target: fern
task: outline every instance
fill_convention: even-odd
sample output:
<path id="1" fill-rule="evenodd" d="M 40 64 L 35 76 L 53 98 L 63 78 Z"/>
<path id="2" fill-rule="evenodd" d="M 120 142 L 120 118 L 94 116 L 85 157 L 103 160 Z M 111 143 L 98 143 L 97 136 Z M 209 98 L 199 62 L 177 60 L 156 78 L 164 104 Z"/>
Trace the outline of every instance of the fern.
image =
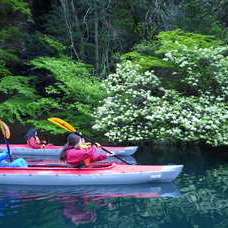
<path id="1" fill-rule="evenodd" d="M 42 34 L 38 36 L 39 41 L 42 43 L 43 47 L 50 50 L 51 53 L 52 51 L 54 55 L 55 53 L 55 56 L 59 56 L 63 55 L 64 51 L 68 48 L 62 44 L 62 43 L 50 36 L 44 35 Z"/>
<path id="2" fill-rule="evenodd" d="M 48 109 L 42 111 L 44 118 L 56 116 L 62 118 L 71 123 L 77 123 L 77 128 L 81 131 L 87 134 L 91 133 L 91 127 L 94 120 L 92 116 L 94 108 L 96 108 L 101 100 L 105 97 L 106 94 L 103 90 L 100 85 L 100 81 L 98 80 L 90 74 L 91 66 L 83 63 L 74 61 L 67 57 L 62 56 L 58 58 L 48 57 L 41 57 L 34 59 L 29 62 L 33 65 L 34 69 L 47 70 L 52 76 L 56 82 L 46 88 L 47 95 L 50 102 L 50 97 L 54 98 L 52 103 Z M 51 128 L 44 128 L 52 133 L 56 130 L 52 126 Z M 35 107 L 38 101 L 30 104 Z M 51 106 L 53 106 L 54 110 L 51 110 Z M 39 127 L 44 129 L 41 124 Z M 44 105 L 40 105 L 41 109 Z M 33 120 L 32 123 L 36 124 Z M 31 120 L 28 121 L 31 123 Z"/>
<path id="3" fill-rule="evenodd" d="M 22 0 L 1 0 L 2 2 L 3 3 L 8 4 L 10 6 L 13 11 L 17 11 L 23 14 L 27 14 L 27 15 L 31 14 L 31 12 L 28 6 L 28 3 L 26 1 Z"/>
<path id="4" fill-rule="evenodd" d="M 24 76 L 7 76 L 9 77 L 5 77 L 0 80 L 0 92 L 1 92 L 8 95 L 12 95 L 19 94 L 29 98 L 33 98 L 35 99 L 37 97 L 35 89 L 33 88 L 29 85 L 29 80 L 30 82 L 31 78 Z"/>
<path id="5" fill-rule="evenodd" d="M 0 109 L 1 117 L 5 120 L 9 122 L 15 122 L 17 121 L 23 123 L 23 117 L 27 117 L 27 115 L 29 112 L 28 106 L 27 108 L 28 103 L 34 101 L 28 98 L 27 99 L 23 96 L 16 96 L 10 98 L 4 102 L 2 103 L 0 103 Z"/>
<path id="6" fill-rule="evenodd" d="M 105 93 L 101 90 L 100 86 L 100 82 L 94 77 L 90 76 L 89 70 L 91 67 L 90 65 L 79 62 L 76 62 L 66 57 L 57 58 L 45 57 L 41 57 L 31 61 L 35 68 L 42 69 L 46 69 L 50 71 L 55 79 L 59 81 L 46 89 L 49 94 L 64 94 L 66 99 L 74 99 L 72 100 L 78 99 L 83 102 L 92 104 L 97 102 L 104 97 Z"/>
<path id="7" fill-rule="evenodd" d="M 12 75 L 9 69 L 5 66 L 5 62 L 1 60 L 0 61 L 0 78 Z"/>
<path id="8" fill-rule="evenodd" d="M 0 59 L 5 60 L 3 61 L 14 62 L 20 61 L 19 60 L 17 56 L 14 52 L 14 51 L 7 50 L 1 49 L 0 50 Z"/>

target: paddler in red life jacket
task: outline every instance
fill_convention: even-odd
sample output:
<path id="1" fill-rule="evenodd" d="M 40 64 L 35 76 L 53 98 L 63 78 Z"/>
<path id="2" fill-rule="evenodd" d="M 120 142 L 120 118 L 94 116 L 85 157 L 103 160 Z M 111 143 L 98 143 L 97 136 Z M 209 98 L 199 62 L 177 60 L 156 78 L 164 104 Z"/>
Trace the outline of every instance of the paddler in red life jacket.
<path id="1" fill-rule="evenodd" d="M 53 146 L 53 144 L 46 144 L 48 143 L 44 140 L 40 140 L 37 133 L 37 129 L 35 128 L 30 128 L 25 136 L 26 141 L 29 146 L 34 149 L 44 149 L 44 148 L 49 146 Z"/>
<path id="2" fill-rule="evenodd" d="M 81 165 L 88 166 L 93 162 L 103 160 L 107 158 L 108 157 L 116 155 L 114 154 L 116 153 L 108 154 L 97 154 L 95 153 L 99 145 L 93 145 L 87 148 L 81 148 L 81 147 L 84 142 L 83 138 L 78 135 L 71 133 L 67 138 L 67 142 L 62 151 L 60 154 L 60 160 L 65 162 L 71 166 L 69 167 L 81 167 Z"/>

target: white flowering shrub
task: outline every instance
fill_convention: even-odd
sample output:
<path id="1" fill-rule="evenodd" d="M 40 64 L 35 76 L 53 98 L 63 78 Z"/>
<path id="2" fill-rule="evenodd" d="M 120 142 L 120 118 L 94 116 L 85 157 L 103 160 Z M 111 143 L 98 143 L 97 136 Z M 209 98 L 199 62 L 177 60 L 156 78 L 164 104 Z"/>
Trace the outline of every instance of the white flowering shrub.
<path id="1" fill-rule="evenodd" d="M 100 131 L 104 131 L 106 136 L 113 141 L 139 141 L 148 140 L 171 141 L 202 141 L 215 146 L 220 145 L 228 145 L 228 106 L 225 102 L 223 97 L 218 97 L 207 95 L 187 97 L 176 91 L 163 88 L 160 81 L 153 71 L 143 73 L 140 66 L 128 61 L 117 66 L 116 73 L 110 74 L 103 84 L 107 92 L 108 96 L 97 110 L 96 115 L 96 124 L 92 127 Z"/>
<path id="2" fill-rule="evenodd" d="M 165 57 L 164 60 L 171 62 L 178 66 L 177 70 L 174 74 L 180 74 L 180 83 L 186 84 L 187 86 L 195 92 L 195 95 L 203 95 L 206 93 L 211 96 L 220 96 L 227 100 L 228 96 L 228 46 L 221 47 L 217 47 L 199 48 L 197 46 L 190 48 L 183 44 L 176 44 L 178 47 L 178 49 L 169 50 L 169 52 L 165 53 Z"/>
<path id="3" fill-rule="evenodd" d="M 159 93 L 159 87 L 160 83 L 159 79 L 155 76 L 153 72 L 148 72 L 142 73 L 139 65 L 135 65 L 128 61 L 123 64 L 117 65 L 117 69 L 115 74 L 110 74 L 103 84 L 109 96 L 104 100 L 104 104 L 100 107 L 99 107 L 95 116 L 97 120 L 94 129 L 107 131 L 105 135 L 114 140 L 143 140 L 144 137 L 141 132 L 144 127 L 142 122 L 144 121 L 149 107 L 148 103 L 153 94 Z"/>
<path id="4" fill-rule="evenodd" d="M 192 141 L 202 141 L 215 146 L 222 145 L 228 145 L 228 106 L 220 99 L 216 99 L 213 97 L 206 96 L 198 97 L 187 97 L 181 96 L 172 91 L 165 90 L 165 94 L 161 98 L 160 106 L 155 104 L 151 108 L 151 113 L 147 116 L 145 118 L 150 120 L 150 139 L 161 139 L 167 141 L 173 140 L 176 141 L 183 141 L 187 142 Z"/>
<path id="5" fill-rule="evenodd" d="M 193 142 L 191 141 L 203 142 L 215 146 L 224 145 L 228 145 L 228 46 L 221 46 L 221 42 L 215 39 L 211 36 L 189 33 L 179 30 L 162 32 L 157 36 L 158 42 L 149 44 L 153 51 L 146 54 L 139 48 L 136 52 L 125 55 L 135 62 L 124 62 L 117 66 L 116 73 L 112 74 L 104 81 L 103 85 L 107 92 L 107 97 L 101 106 L 97 109 L 95 129 L 102 131 L 113 141 L 139 141 L 148 140 Z M 166 64 L 160 65 L 151 60 L 154 56 L 161 59 Z M 144 71 L 151 69 L 156 69 L 156 74 L 152 71 Z"/>

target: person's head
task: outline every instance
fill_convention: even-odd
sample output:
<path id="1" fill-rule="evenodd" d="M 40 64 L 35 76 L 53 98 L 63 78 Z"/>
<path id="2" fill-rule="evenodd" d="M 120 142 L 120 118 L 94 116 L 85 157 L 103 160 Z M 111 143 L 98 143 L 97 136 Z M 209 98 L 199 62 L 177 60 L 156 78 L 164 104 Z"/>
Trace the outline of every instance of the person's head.
<path id="1" fill-rule="evenodd" d="M 71 148 L 78 147 L 80 146 L 81 142 L 81 137 L 73 133 L 72 133 L 68 135 L 67 138 L 67 142 L 62 151 L 60 154 L 60 160 L 61 160 L 65 161 L 66 157 L 66 151 Z"/>
<path id="2" fill-rule="evenodd" d="M 68 147 L 75 147 L 79 145 L 80 145 L 81 141 L 82 138 L 80 136 L 73 133 L 72 133 L 68 135 L 67 138 L 67 143 Z"/>
<path id="3" fill-rule="evenodd" d="M 25 139 L 28 140 L 29 138 L 37 136 L 37 129 L 35 128 L 30 128 L 27 132 L 25 136 Z"/>

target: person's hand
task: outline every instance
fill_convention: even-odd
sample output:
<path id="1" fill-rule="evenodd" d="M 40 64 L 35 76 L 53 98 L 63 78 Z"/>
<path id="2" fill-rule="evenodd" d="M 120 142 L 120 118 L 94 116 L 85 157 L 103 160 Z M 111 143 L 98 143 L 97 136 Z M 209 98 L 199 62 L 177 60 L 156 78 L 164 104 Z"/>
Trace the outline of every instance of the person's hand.
<path id="1" fill-rule="evenodd" d="M 94 143 L 94 145 L 98 148 L 100 148 L 102 146 L 98 143 Z"/>
<path id="2" fill-rule="evenodd" d="M 41 149 L 44 149 L 45 148 L 45 144 L 41 144 Z"/>
<path id="3" fill-rule="evenodd" d="M 116 155 L 115 152 L 110 152 L 112 153 L 108 153 L 107 156 L 107 157 L 111 157 Z"/>

